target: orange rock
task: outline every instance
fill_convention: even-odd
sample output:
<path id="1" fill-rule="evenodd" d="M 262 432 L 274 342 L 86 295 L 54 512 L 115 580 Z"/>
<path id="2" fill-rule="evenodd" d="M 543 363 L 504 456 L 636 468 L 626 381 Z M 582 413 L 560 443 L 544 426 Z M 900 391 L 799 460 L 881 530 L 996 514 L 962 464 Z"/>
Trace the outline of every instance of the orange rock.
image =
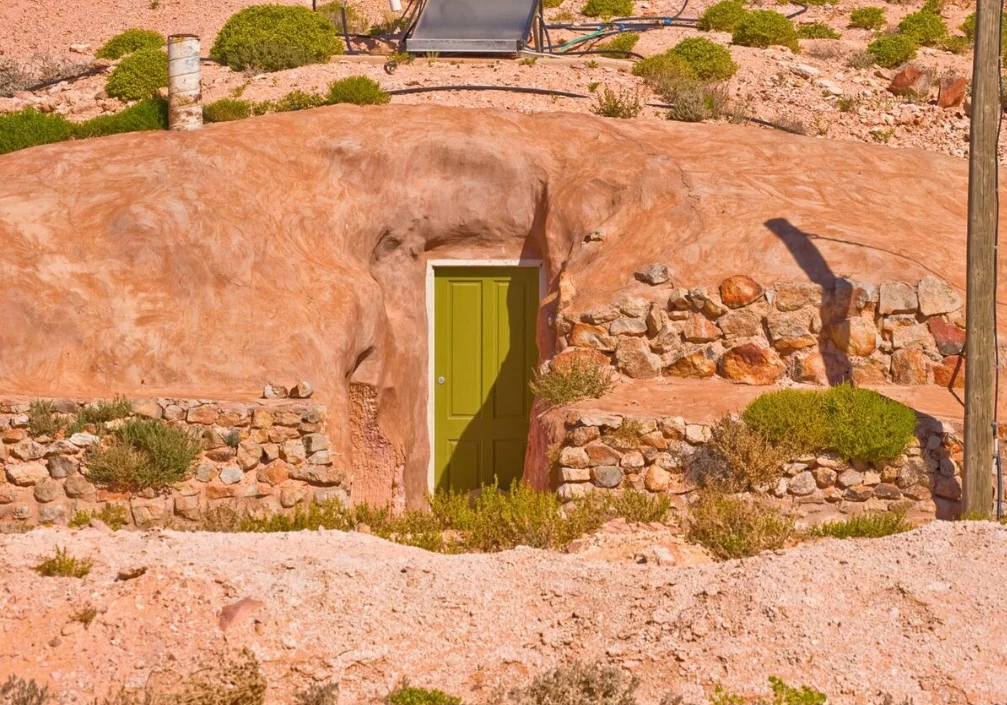
<path id="1" fill-rule="evenodd" d="M 719 372 L 721 376 L 734 382 L 752 385 L 766 385 L 775 383 L 784 369 L 784 365 L 775 351 L 761 347 L 753 343 L 746 343 L 735 347 L 725 353 L 719 363 Z"/>
<path id="2" fill-rule="evenodd" d="M 719 338 L 724 334 L 718 326 L 701 314 L 693 313 L 686 322 L 683 332 L 686 341 L 696 343 L 710 342 Z"/>
<path id="3" fill-rule="evenodd" d="M 796 359 L 794 365 L 794 377 L 796 381 L 801 382 L 825 386 L 829 385 L 829 381 L 826 366 L 823 355 L 819 351 L 814 351 L 803 357 Z"/>
<path id="4" fill-rule="evenodd" d="M 891 368 L 892 380 L 895 384 L 910 385 L 922 385 L 928 382 L 931 361 L 923 351 L 917 348 L 898 349 L 892 356 Z"/>
<path id="5" fill-rule="evenodd" d="M 946 388 L 963 389 L 965 385 L 965 359 L 961 356 L 956 355 L 945 357 L 939 365 L 934 366 L 933 371 L 934 383 Z"/>
<path id="6" fill-rule="evenodd" d="M 937 106 L 945 109 L 960 106 L 964 100 L 966 87 L 966 78 L 963 76 L 948 76 L 941 79 L 939 95 L 937 101 Z"/>
<path id="7" fill-rule="evenodd" d="M 724 280 L 720 285 L 720 291 L 722 302 L 730 308 L 739 308 L 754 302 L 762 296 L 764 292 L 763 287 L 750 277 L 743 275 L 735 275 Z"/>
<path id="8" fill-rule="evenodd" d="M 671 361 L 665 370 L 665 374 L 670 376 L 703 378 L 713 376 L 716 371 L 716 355 L 712 347 L 706 346 L 683 353 Z"/>
<path id="9" fill-rule="evenodd" d="M 907 96 L 911 95 L 920 96 L 926 95 L 929 91 L 930 85 L 930 80 L 927 74 L 921 71 L 913 65 L 908 65 L 895 75 L 888 88 L 889 92 L 901 96 Z"/>
<path id="10" fill-rule="evenodd" d="M 856 356 L 868 356 L 876 349 L 877 341 L 877 330 L 872 321 L 862 317 L 855 317 L 832 324 L 829 328 L 829 335 L 832 341 L 839 350 L 848 354 Z"/>

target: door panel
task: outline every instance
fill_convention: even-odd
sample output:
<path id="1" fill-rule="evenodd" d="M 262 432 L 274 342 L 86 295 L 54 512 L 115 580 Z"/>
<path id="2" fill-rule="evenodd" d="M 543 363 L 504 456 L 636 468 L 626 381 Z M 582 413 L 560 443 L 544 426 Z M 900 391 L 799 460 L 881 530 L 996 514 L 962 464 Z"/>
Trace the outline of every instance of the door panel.
<path id="1" fill-rule="evenodd" d="M 436 488 L 467 491 L 496 480 L 503 488 L 522 475 L 532 398 L 528 384 L 537 359 L 535 328 L 538 305 L 538 269 L 529 267 L 436 268 L 435 272 L 434 301 L 434 455 Z"/>

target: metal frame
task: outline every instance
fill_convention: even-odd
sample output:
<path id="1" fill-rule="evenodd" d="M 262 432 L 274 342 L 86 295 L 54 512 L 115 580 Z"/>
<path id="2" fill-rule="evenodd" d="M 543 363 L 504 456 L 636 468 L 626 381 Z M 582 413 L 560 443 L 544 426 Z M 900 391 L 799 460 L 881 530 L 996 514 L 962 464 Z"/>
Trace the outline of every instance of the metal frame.
<path id="1" fill-rule="evenodd" d="M 452 54 L 466 53 L 481 54 L 513 54 L 519 52 L 525 48 L 531 35 L 534 22 L 540 11 L 541 0 L 533 0 L 524 23 L 524 31 L 521 39 L 497 39 L 489 38 L 465 39 L 444 37 L 440 38 L 417 39 L 407 36 L 404 40 L 405 50 L 410 53 L 438 52 Z M 409 32 L 410 35 L 417 31 L 431 0 L 425 0 Z M 486 3 L 494 0 L 481 0 Z"/>

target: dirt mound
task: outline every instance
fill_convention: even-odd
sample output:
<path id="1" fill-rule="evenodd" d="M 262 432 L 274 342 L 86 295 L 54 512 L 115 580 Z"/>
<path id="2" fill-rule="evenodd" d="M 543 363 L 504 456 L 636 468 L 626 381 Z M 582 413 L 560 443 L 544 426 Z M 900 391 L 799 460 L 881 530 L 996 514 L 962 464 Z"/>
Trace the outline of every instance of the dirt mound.
<path id="1" fill-rule="evenodd" d="M 668 689 L 698 700 L 716 681 L 741 694 L 764 693 L 768 674 L 813 685 L 829 694 L 831 703 L 876 703 L 885 692 L 917 703 L 991 703 L 1007 699 L 1007 648 L 1002 637 L 1007 597 L 992 587 L 1006 580 L 1007 529 L 984 523 L 935 523 L 911 533 L 869 542 L 824 541 L 739 562 L 678 567 L 623 556 L 608 562 L 523 548 L 495 555 L 442 556 L 395 545 L 364 535 L 332 532 L 261 535 L 73 532 L 49 529 L 0 538 L 0 570 L 6 578 L 0 601 L 0 679 L 12 673 L 51 681 L 67 702 L 87 701 L 117 684 L 142 684 L 159 669 L 194 670 L 224 651 L 248 647 L 259 657 L 270 684 L 269 703 L 290 703 L 290 693 L 310 682 L 338 679 L 344 703 L 361 703 L 387 692 L 401 676 L 481 702 L 498 686 L 515 686 L 537 671 L 574 657 L 618 664 L 641 678 L 641 703 L 654 703 Z M 42 578 L 29 568 L 59 544 L 96 562 L 86 579 Z M 71 621 L 71 614 L 88 603 L 99 612 L 89 628 Z M 221 610 L 247 597 L 254 601 L 222 622 Z M 116 581 L 121 570 L 147 567 L 141 578 Z"/>

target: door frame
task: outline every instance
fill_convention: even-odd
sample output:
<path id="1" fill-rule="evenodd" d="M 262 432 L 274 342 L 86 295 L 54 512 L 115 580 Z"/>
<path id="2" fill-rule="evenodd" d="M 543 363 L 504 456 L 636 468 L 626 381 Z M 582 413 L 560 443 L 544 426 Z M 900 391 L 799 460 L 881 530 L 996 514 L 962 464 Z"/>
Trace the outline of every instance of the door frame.
<path id="1" fill-rule="evenodd" d="M 538 269 L 538 280 L 539 286 L 538 299 L 540 304 L 546 292 L 546 280 L 545 269 L 541 259 L 521 258 L 517 259 L 430 259 L 426 260 L 425 285 L 425 305 L 427 320 L 427 354 L 428 358 L 427 381 L 427 428 L 429 457 L 427 475 L 427 490 L 432 496 L 435 485 L 435 401 L 434 397 L 435 371 L 435 321 L 434 317 L 435 311 L 434 288 L 435 270 L 441 268 L 481 267 L 492 268 L 524 267 L 529 268 L 534 267 Z"/>

